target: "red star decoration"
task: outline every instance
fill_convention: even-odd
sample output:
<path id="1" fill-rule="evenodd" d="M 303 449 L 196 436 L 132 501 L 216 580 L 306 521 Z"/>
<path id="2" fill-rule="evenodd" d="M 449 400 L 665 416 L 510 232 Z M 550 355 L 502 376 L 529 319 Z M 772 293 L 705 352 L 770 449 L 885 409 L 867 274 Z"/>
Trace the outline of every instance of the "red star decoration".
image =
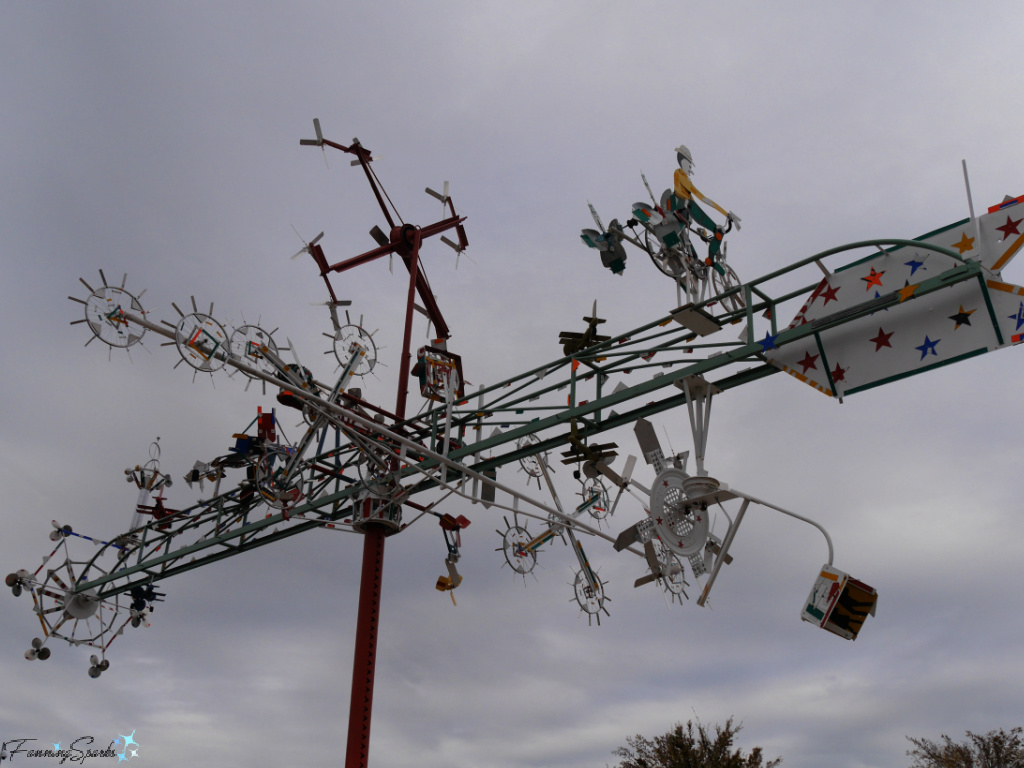
<path id="1" fill-rule="evenodd" d="M 882 287 L 881 277 L 885 274 L 885 270 L 878 272 L 872 267 L 869 275 L 861 278 L 863 280 L 867 282 L 866 290 L 869 290 L 873 286 Z"/>
<path id="2" fill-rule="evenodd" d="M 662 518 L 654 518 L 656 519 L 656 523 L 657 525 L 661 525 L 662 523 Z"/>
<path id="3" fill-rule="evenodd" d="M 1007 215 L 1007 221 L 1005 225 L 995 228 L 1004 233 L 1004 239 L 1012 234 L 1019 235 L 1018 225 L 1024 220 L 1024 218 L 1014 221 Z"/>
<path id="4" fill-rule="evenodd" d="M 823 292 L 822 296 L 824 300 L 824 305 L 827 305 L 831 301 L 838 301 L 836 294 L 841 286 L 832 287 L 830 286 L 827 290 Z"/>
<path id="5" fill-rule="evenodd" d="M 874 342 L 876 346 L 876 352 L 880 350 L 883 347 L 891 347 L 892 346 L 889 340 L 894 332 L 884 333 L 883 329 L 880 326 L 878 334 L 875 338 L 870 339 L 870 341 Z"/>
<path id="6" fill-rule="evenodd" d="M 845 377 L 846 369 L 841 368 L 837 362 L 836 369 L 832 371 L 831 374 L 833 382 L 837 382 L 844 381 Z"/>
<path id="7" fill-rule="evenodd" d="M 803 372 L 805 375 L 810 368 L 817 370 L 816 361 L 820 355 L 812 355 L 807 351 L 803 360 L 799 361 L 799 365 L 803 366 Z"/>

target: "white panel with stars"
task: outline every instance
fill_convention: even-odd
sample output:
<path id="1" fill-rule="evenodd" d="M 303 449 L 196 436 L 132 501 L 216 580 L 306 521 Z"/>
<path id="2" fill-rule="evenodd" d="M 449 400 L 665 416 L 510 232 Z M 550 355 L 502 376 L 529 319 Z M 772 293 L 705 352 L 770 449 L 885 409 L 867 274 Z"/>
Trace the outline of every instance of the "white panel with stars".
<path id="1" fill-rule="evenodd" d="M 967 220 L 917 239 L 957 251 L 967 260 L 979 260 L 991 272 L 980 280 L 970 279 L 925 295 L 914 296 L 920 282 L 959 266 L 959 262 L 942 254 L 912 247 L 899 247 L 861 259 L 822 280 L 788 328 L 794 328 L 893 293 L 898 294 L 899 303 L 767 353 L 768 361 L 825 394 L 841 396 L 1024 340 L 1024 289 L 998 280 L 998 274 L 1024 243 L 1024 207 L 1020 198 L 994 207 L 979 220 L 977 228 Z M 978 228 L 983 247 L 978 247 Z"/>

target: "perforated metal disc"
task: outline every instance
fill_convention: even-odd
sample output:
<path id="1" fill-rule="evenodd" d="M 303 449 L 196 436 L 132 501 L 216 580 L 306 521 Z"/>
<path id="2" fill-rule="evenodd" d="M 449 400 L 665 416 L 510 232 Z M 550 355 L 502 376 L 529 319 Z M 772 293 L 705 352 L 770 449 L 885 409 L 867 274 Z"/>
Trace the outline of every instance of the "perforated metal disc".
<path id="1" fill-rule="evenodd" d="M 690 509 L 686 503 L 686 494 L 684 490 L 684 483 L 687 477 L 683 471 L 673 467 L 665 470 L 656 478 L 651 491 L 651 506 L 650 513 L 662 542 L 675 554 L 686 557 L 701 551 L 707 541 L 709 530 L 707 509 Z"/>

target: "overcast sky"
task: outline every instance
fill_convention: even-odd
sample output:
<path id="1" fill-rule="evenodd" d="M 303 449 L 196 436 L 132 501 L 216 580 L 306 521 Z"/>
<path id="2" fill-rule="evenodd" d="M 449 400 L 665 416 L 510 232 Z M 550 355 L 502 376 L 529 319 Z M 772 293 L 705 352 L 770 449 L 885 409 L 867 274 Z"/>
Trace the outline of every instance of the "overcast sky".
<path id="1" fill-rule="evenodd" d="M 448 181 L 470 238 L 470 263 L 437 243 L 424 250 L 425 265 L 472 384 L 491 383 L 560 356 L 557 331 L 581 324 L 595 299 L 608 332 L 621 333 L 664 314 L 676 304 L 672 284 L 636 251 L 620 278 L 579 242 L 591 200 L 606 222 L 645 197 L 640 171 L 659 189 L 670 185 L 678 143 L 693 150 L 696 186 L 743 220 L 729 239 L 729 262 L 748 280 L 835 245 L 875 237 L 912 238 L 968 215 L 960 160 L 966 158 L 977 210 L 1024 191 L 1018 3 L 651 3 L 268 3 L 5 3 L 0 13 L 0 293 L 5 407 L 0 418 L 0 573 L 39 566 L 53 518 L 100 538 L 127 528 L 137 493 L 123 478 L 159 435 L 174 508 L 197 500 L 181 478 L 194 461 L 219 455 L 271 397 L 226 376 L 193 378 L 172 349 L 147 338 L 145 350 L 109 356 L 79 324 L 82 283 L 121 277 L 159 320 L 193 297 L 227 325 L 256 321 L 290 339 L 320 379 L 329 378 L 326 295 L 311 260 L 287 258 L 318 232 L 332 262 L 373 248 L 368 229 L 383 222 L 362 175 L 344 156 L 298 146 L 319 116 L 327 137 L 346 144 L 355 137 L 381 157 L 374 167 L 406 221 L 431 223 L 441 207 L 422 190 Z M 636 732 L 654 736 L 687 719 L 743 721 L 742 747 L 760 746 L 792 768 L 906 765 L 907 735 L 933 738 L 1024 724 L 1019 479 L 1022 357 L 1011 349 L 853 396 L 840 405 L 782 374 L 729 391 L 715 403 L 707 466 L 722 481 L 823 522 L 836 542 L 836 565 L 879 589 L 878 612 L 852 644 L 798 620 L 826 549 L 814 529 L 761 509 L 749 513 L 708 607 L 666 605 L 656 586 L 633 590 L 643 564 L 596 540 L 586 545 L 613 601 L 599 629 L 571 605 L 574 561 L 568 547 L 552 546 L 525 585 L 501 564 L 501 514 L 454 501 L 445 511 L 468 515 L 457 607 L 433 588 L 446 551 L 432 522 L 387 540 L 370 764 L 424 768 L 587 768 L 616 763 L 611 751 Z M 135 731 L 145 765 L 338 765 L 344 758 L 361 543 L 355 535 L 315 531 L 169 580 L 151 628 L 130 631 L 110 648 L 111 669 L 96 681 L 87 676 L 89 650 L 55 643 L 50 661 L 26 663 L 22 655 L 39 629 L 27 597 L 0 596 L 0 740 L 35 737 L 42 744 Z M 392 407 L 405 279 L 381 260 L 335 282 L 382 346 L 380 377 L 363 383 L 366 397 Z M 653 419 L 678 451 L 690 440 L 682 410 Z M 640 505 L 624 503 L 610 523 L 615 533 L 640 518 Z M 510 467 L 498 479 L 526 489 L 525 477 Z M 560 494 L 575 492 L 567 468 L 558 472 Z M 1019 263 L 1002 276 L 1024 283 Z M 614 437 L 635 454 L 631 433 Z"/>

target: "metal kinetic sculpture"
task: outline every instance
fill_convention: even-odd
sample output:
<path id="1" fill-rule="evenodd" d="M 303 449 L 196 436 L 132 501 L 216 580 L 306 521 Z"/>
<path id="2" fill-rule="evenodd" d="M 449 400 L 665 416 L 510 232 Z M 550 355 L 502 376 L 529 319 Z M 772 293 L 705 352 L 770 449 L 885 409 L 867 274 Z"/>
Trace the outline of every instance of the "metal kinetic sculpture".
<path id="1" fill-rule="evenodd" d="M 162 594 L 154 586 L 168 577 L 310 530 L 328 528 L 363 535 L 363 556 L 346 766 L 367 766 L 385 539 L 424 519 L 437 518 L 445 543 L 444 571 L 435 587 L 452 595 L 464 580 L 456 567 L 469 518 L 440 511 L 451 497 L 463 498 L 504 522 L 498 548 L 512 572 L 525 578 L 556 539 L 568 545 L 577 564 L 572 596 L 588 622 L 609 615 L 606 587 L 582 545 L 586 536 L 638 557 L 637 588 L 653 582 L 675 603 L 699 587 L 698 604 L 704 606 L 751 504 L 813 524 L 825 535 L 828 556 L 804 605 L 803 618 L 853 640 L 876 602 L 875 590 L 834 567 L 831 539 L 819 524 L 719 481 L 705 467 L 713 397 L 782 370 L 835 397 L 1022 340 L 1024 289 L 1001 282 L 999 272 L 1024 242 L 1011 215 L 1016 199 L 921 239 L 859 242 L 807 258 L 744 285 L 725 263 L 724 233 L 740 220 L 728 212 L 726 228 L 692 230 L 692 222 L 711 227 L 693 199 L 706 200 L 689 181 L 693 159 L 679 147 L 682 176 L 657 205 L 635 204 L 630 228 L 643 227 L 643 239 L 613 224 L 582 234 L 616 273 L 623 270 L 622 240 L 646 251 L 689 301 L 625 334 L 597 336 L 596 303 L 584 332 L 562 332 L 563 356 L 492 385 L 467 393 L 461 358 L 446 348 L 450 334 L 424 272 L 420 248 L 435 234 L 461 256 L 469 240 L 448 192 L 426 191 L 445 205 L 445 218 L 421 228 L 401 220 L 372 170 L 372 154 L 355 139 L 349 147 L 325 139 L 315 119 L 316 137 L 300 143 L 349 153 L 362 168 L 391 230 L 371 229 L 377 248 L 331 265 L 316 237 L 298 253 L 311 256 L 328 290 L 336 379 L 320 379 L 265 329 L 249 324 L 229 330 L 195 303 L 175 321 L 154 322 L 123 282 L 86 288 L 84 324 L 109 347 L 130 349 L 148 334 L 161 335 L 198 374 L 232 368 L 276 390 L 278 404 L 302 411 L 304 428 L 293 441 L 285 436 L 275 408 L 260 410 L 223 456 L 197 461 L 184 478 L 204 495 L 196 504 L 175 510 L 163 505 L 171 480 L 160 468 L 158 444 L 146 464 L 125 471 L 140 491 L 131 528 L 110 542 L 91 539 L 56 521 L 49 535 L 56 545 L 36 571 L 18 570 L 5 579 L 15 596 L 28 592 L 42 630 L 25 657 L 46 660 L 51 637 L 94 648 L 88 673 L 95 678 L 108 668 L 107 649 L 127 628 L 144 626 Z M 372 333 L 340 316 L 331 276 L 384 256 L 401 258 L 410 275 L 394 408 L 367 399 L 353 383 L 373 370 L 378 352 Z M 689 451 L 666 456 L 648 417 L 685 405 L 693 439 L 693 469 Z M 605 431 L 631 425 L 652 477 L 645 486 L 634 475 L 636 456 L 615 469 L 618 445 L 595 441 Z M 561 448 L 562 463 L 576 467 L 580 504 L 565 507 L 551 479 L 550 453 Z M 815 266 L 826 276 L 803 289 L 772 296 L 773 280 Z M 543 499 L 497 478 L 499 469 L 515 468 L 550 494 Z M 412 350 L 413 314 L 423 311 L 437 335 L 433 344 Z M 867 245 L 879 253 L 833 271 L 825 259 Z M 807 297 L 790 326 L 777 327 L 780 305 Z M 408 417 L 409 379 L 415 378 L 426 407 Z M 950 300 L 956 301 L 949 333 L 931 324 Z M 693 232 L 710 242 L 708 259 L 698 259 L 688 236 Z M 728 522 L 722 537 L 715 535 L 708 517 L 718 510 Z M 618 522 L 626 495 L 636 502 L 632 521 Z M 76 537 L 94 542 L 88 557 L 71 552 Z M 889 329 L 865 339 L 885 309 Z M 924 330 L 919 361 L 905 346 Z M 744 328 L 737 341 L 720 337 L 729 324 Z M 877 360 L 863 350 L 866 344 L 895 353 Z"/>

